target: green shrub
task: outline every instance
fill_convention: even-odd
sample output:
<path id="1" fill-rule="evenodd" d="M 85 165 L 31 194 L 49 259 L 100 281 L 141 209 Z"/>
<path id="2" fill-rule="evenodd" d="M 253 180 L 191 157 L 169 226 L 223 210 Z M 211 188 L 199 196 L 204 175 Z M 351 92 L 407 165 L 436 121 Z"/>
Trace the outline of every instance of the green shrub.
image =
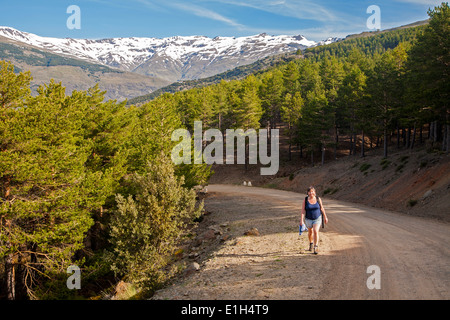
<path id="1" fill-rule="evenodd" d="M 125 280 L 134 284 L 150 292 L 158 288 L 171 274 L 171 270 L 165 270 L 172 254 L 176 248 L 177 241 L 185 231 L 186 224 L 199 216 L 203 206 L 196 206 L 196 195 L 194 191 L 183 187 L 183 178 L 177 179 L 174 173 L 173 165 L 168 157 L 160 156 L 150 165 L 147 173 L 142 175 L 134 174 L 131 179 L 135 194 L 127 197 L 117 194 L 116 199 L 118 208 L 112 217 L 110 233 L 111 237 L 112 251 L 109 258 L 112 270 L 118 275 L 125 276 Z"/>
<path id="2" fill-rule="evenodd" d="M 332 195 L 338 191 L 340 189 L 336 188 L 328 188 L 324 190 L 323 194 L 325 195 L 329 194 Z"/>
<path id="3" fill-rule="evenodd" d="M 384 170 L 388 167 L 391 162 L 388 159 L 384 158 L 380 161 L 380 165 L 382 169 L 383 170 Z"/>
<path id="4" fill-rule="evenodd" d="M 361 165 L 359 169 L 360 169 L 361 172 L 365 172 L 366 171 L 371 167 L 371 164 L 367 163 L 365 163 Z"/>

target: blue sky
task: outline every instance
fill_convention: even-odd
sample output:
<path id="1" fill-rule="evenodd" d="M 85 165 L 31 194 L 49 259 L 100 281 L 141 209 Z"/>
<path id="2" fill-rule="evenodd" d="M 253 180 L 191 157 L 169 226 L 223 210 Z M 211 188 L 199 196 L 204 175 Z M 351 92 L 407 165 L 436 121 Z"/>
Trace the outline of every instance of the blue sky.
<path id="1" fill-rule="evenodd" d="M 0 0 L 0 25 L 11 27 L 43 36 L 99 39 L 115 37 L 154 37 L 161 38 L 179 35 L 204 35 L 209 37 L 222 36 L 247 36 L 265 32 L 271 35 L 303 35 L 310 40 L 317 41 L 336 36 L 340 37 L 368 30 L 366 21 L 372 14 L 365 12 L 370 5 L 376 5 L 380 8 L 381 29 L 386 29 L 428 18 L 427 9 L 438 5 L 443 1 L 425 0 L 307 0 L 200 0 L 129 0 L 125 1 L 113 0 Z M 77 5 L 81 12 L 81 29 L 68 29 L 66 22 L 70 15 L 66 12 L 69 5 Z"/>

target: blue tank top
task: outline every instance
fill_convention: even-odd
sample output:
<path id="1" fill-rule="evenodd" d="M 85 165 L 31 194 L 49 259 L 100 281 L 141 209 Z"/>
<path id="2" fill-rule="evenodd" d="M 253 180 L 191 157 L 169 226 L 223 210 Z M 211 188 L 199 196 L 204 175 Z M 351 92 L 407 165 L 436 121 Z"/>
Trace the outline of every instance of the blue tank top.
<path id="1" fill-rule="evenodd" d="M 316 198 L 316 203 L 314 204 L 310 204 L 307 197 L 305 200 L 305 205 L 306 215 L 305 215 L 307 219 L 314 220 L 320 217 L 321 213 L 319 201 L 317 197 Z"/>

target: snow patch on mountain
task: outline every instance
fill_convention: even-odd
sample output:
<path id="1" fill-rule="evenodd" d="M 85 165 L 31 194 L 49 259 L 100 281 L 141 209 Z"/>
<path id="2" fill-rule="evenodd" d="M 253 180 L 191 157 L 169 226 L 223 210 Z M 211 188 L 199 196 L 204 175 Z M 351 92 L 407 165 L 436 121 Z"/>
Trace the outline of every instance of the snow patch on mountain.
<path id="1" fill-rule="evenodd" d="M 203 36 L 176 36 L 162 39 L 138 37 L 99 39 L 100 40 L 42 37 L 31 33 L 20 31 L 10 27 L 0 27 L 0 36 L 2 36 L 59 54 L 71 56 L 112 67 L 147 75 L 155 75 L 159 72 L 166 73 L 166 78 L 171 80 L 192 79 L 207 76 L 224 71 L 233 67 L 250 63 L 270 55 L 293 51 L 336 41 L 336 38 L 330 38 L 319 43 L 308 40 L 302 36 L 289 36 L 285 35 L 271 36 L 264 33 L 257 35 L 245 37 L 219 37 L 211 38 Z"/>

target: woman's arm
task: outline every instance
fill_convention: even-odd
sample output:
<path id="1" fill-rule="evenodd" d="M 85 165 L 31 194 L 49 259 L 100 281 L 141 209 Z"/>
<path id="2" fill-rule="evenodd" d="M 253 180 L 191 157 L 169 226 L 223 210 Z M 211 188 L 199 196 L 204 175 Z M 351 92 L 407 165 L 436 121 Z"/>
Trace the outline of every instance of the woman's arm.
<path id="1" fill-rule="evenodd" d="M 305 201 L 303 201 L 302 206 L 301 212 L 301 216 L 300 225 L 303 225 L 304 223 L 305 211 L 306 213 L 305 208 Z"/>
<path id="2" fill-rule="evenodd" d="M 319 203 L 320 205 L 320 209 L 322 213 L 324 220 L 325 225 L 327 222 L 328 224 L 328 220 L 324 207 L 323 207 L 321 198 L 318 198 Z"/>

